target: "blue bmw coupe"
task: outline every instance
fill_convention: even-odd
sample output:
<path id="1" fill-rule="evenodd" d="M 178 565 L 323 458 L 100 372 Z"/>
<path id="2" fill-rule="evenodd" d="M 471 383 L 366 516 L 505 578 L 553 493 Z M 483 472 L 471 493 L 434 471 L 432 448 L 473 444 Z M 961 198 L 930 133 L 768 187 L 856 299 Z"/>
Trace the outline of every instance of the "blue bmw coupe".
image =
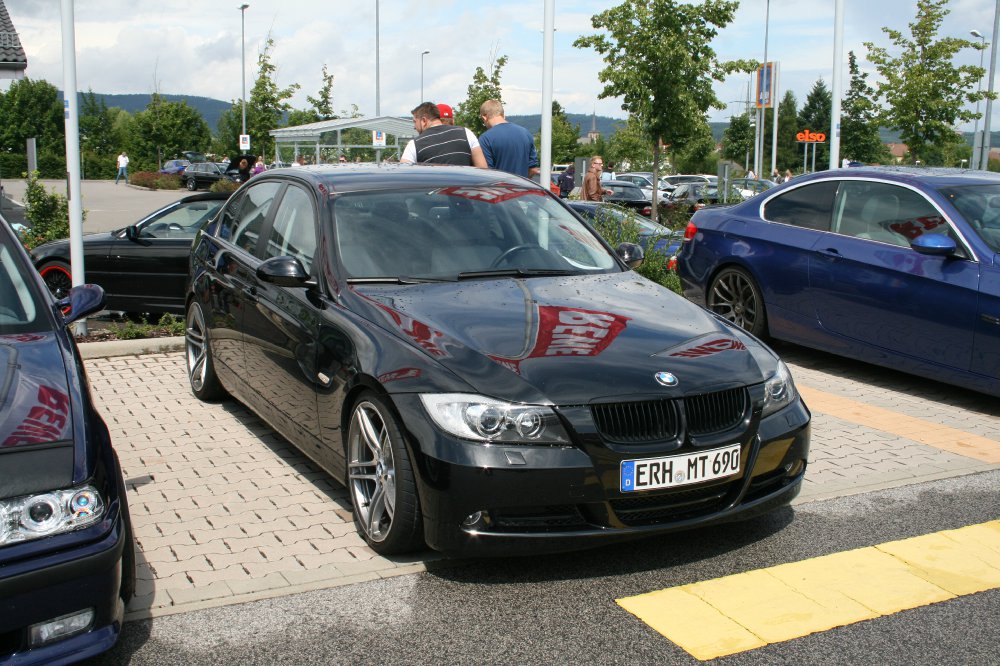
<path id="1" fill-rule="evenodd" d="M 701 210 L 692 217 L 678 259 L 678 270 L 685 296 L 762 338 L 768 336 L 1000 396 L 1000 174 L 979 171 L 898 167 L 836 169 L 798 178 L 751 200 L 729 207 Z"/>

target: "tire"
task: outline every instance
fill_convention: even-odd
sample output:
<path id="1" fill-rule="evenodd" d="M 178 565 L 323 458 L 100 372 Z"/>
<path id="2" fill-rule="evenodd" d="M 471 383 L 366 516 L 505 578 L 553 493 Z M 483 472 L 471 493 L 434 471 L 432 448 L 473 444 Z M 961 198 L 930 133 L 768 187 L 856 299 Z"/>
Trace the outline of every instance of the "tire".
<path id="1" fill-rule="evenodd" d="M 72 277 L 71 268 L 68 263 L 58 260 L 54 260 L 44 264 L 39 268 L 39 272 L 45 283 L 57 301 L 68 296 L 69 292 L 72 287 Z"/>
<path id="2" fill-rule="evenodd" d="M 410 552 L 424 547 L 421 514 L 412 465 L 397 417 L 388 402 L 369 390 L 359 397 L 352 410 L 346 443 L 348 470 L 348 491 L 351 497 L 356 529 L 374 551 L 381 555 L 390 555 Z"/>
<path id="3" fill-rule="evenodd" d="M 195 177 L 191 177 L 186 180 L 185 185 L 187 190 L 192 191 L 197 191 L 197 183 Z"/>
<path id="4" fill-rule="evenodd" d="M 193 393 L 199 400 L 208 401 L 223 398 L 226 394 L 214 370 L 214 363 L 212 357 L 208 331 L 201 306 L 197 302 L 193 302 L 189 305 L 186 320 L 185 344 L 186 348 L 186 358 L 189 381 Z"/>
<path id="5" fill-rule="evenodd" d="M 742 268 L 728 267 L 719 272 L 712 280 L 706 296 L 707 308 L 746 330 L 755 336 L 764 339 L 767 335 L 767 325 L 765 308 L 761 291 L 750 274 Z"/>

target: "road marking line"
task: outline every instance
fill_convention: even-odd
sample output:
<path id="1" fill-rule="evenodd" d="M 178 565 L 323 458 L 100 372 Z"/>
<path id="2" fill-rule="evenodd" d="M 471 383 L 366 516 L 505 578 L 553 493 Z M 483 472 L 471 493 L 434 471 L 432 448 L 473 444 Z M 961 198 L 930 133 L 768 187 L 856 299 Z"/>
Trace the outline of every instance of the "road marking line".
<path id="1" fill-rule="evenodd" d="M 806 386 L 796 385 L 810 410 L 897 435 L 942 450 L 988 463 L 1000 463 L 1000 442 L 928 420 L 910 416 L 884 408 L 866 404 L 856 400 L 839 396 Z"/>
<path id="2" fill-rule="evenodd" d="M 907 610 L 986 590 L 1000 588 L 1000 520 L 988 522 L 695 583 L 615 600 L 620 606 L 699 660 L 708 660 Z"/>

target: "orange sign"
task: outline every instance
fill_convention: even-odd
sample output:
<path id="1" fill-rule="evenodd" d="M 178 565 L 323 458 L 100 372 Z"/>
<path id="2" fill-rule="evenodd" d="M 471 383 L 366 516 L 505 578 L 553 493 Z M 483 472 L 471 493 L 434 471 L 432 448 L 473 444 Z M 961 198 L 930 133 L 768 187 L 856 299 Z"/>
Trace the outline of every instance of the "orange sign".
<path id="1" fill-rule="evenodd" d="M 808 128 L 796 134 L 797 141 L 810 143 L 821 142 L 825 142 L 827 137 L 825 133 L 819 132 L 812 132 Z"/>

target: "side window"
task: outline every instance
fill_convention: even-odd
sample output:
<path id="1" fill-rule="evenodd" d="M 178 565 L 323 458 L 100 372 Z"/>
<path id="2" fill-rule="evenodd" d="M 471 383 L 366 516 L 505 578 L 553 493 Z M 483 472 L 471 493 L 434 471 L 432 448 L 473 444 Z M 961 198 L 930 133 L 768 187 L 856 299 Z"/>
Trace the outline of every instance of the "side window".
<path id="1" fill-rule="evenodd" d="M 831 213 L 839 181 L 823 181 L 790 190 L 768 201 L 764 208 L 763 216 L 766 220 L 822 231 L 829 231 L 831 227 Z"/>
<path id="2" fill-rule="evenodd" d="M 925 233 L 949 233 L 949 226 L 937 209 L 918 192 L 888 183 L 861 181 L 844 181 L 838 199 L 837 212 L 834 230 L 840 234 L 907 247 L 912 240 Z"/>
<path id="3" fill-rule="evenodd" d="M 299 187 L 289 185 L 287 190 L 276 212 L 273 226 L 264 251 L 264 258 L 280 256 L 291 256 L 297 258 L 303 265 L 307 272 L 311 272 L 311 268 L 317 246 L 314 209 L 309 194 Z"/>
<path id="4" fill-rule="evenodd" d="M 272 203 L 283 183 L 273 181 L 250 187 L 235 205 L 228 207 L 226 213 L 223 217 L 219 236 L 232 242 L 252 254 L 256 248 L 257 242 Z"/>

